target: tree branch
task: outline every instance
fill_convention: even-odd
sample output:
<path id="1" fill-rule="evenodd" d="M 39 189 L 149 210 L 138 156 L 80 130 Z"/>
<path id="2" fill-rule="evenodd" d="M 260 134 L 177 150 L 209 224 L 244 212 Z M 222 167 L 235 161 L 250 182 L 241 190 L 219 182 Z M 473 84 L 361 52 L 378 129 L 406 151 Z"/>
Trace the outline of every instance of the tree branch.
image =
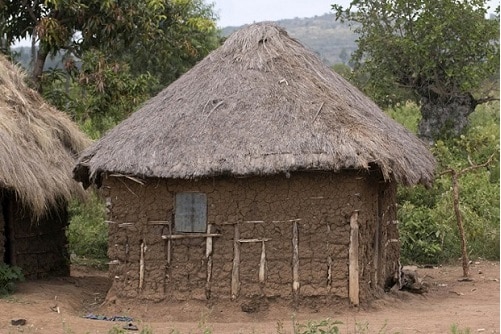
<path id="1" fill-rule="evenodd" d="M 477 105 L 478 105 L 489 102 L 494 101 L 500 101 L 500 99 L 498 98 L 493 97 L 489 96 L 485 97 L 487 98 L 483 98 L 477 99 L 475 101 Z"/>

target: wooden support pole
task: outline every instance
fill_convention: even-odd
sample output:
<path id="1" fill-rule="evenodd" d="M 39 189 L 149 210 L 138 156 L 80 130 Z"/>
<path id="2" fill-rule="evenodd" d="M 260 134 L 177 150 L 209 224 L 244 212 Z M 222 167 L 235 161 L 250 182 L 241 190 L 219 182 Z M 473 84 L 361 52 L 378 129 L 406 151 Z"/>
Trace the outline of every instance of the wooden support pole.
<path id="1" fill-rule="evenodd" d="M 329 292 L 331 291 L 332 279 L 332 257 L 330 256 L 328 256 L 327 260 L 327 264 L 328 268 L 327 269 L 327 287 Z"/>
<path id="2" fill-rule="evenodd" d="M 262 248 L 260 260 L 259 275 L 259 282 L 264 285 L 266 273 L 266 254 L 265 241 L 262 241 Z"/>
<path id="3" fill-rule="evenodd" d="M 184 234 L 164 235 L 160 236 L 165 240 L 186 239 L 200 238 L 217 237 L 221 236 L 221 234 L 213 233 L 209 234 L 205 233 L 188 233 Z"/>
<path id="4" fill-rule="evenodd" d="M 327 288 L 329 292 L 331 291 L 332 281 L 332 262 L 331 249 L 329 239 L 330 241 L 331 228 L 329 223 L 327 223 L 327 236 L 328 234 L 327 243 L 327 247 L 326 247 L 329 253 L 327 254 L 329 254 L 327 258 Z"/>
<path id="5" fill-rule="evenodd" d="M 213 261 L 212 257 L 213 247 L 213 241 L 212 237 L 207 237 L 206 242 L 206 249 L 207 267 L 207 271 L 206 292 L 206 296 L 207 300 L 210 299 L 211 287 L 211 281 L 212 271 Z M 207 227 L 207 234 L 210 235 L 211 233 L 212 224 L 208 224 Z"/>
<path id="6" fill-rule="evenodd" d="M 234 225 L 234 250 L 233 263 L 231 283 L 231 299 L 233 300 L 237 298 L 239 294 L 240 283 L 239 278 L 240 256 L 240 241 L 239 243 L 240 236 L 239 225 L 238 223 Z"/>
<path id="7" fill-rule="evenodd" d="M 293 225 L 292 237 L 293 255 L 292 263 L 293 267 L 293 286 L 292 284 L 293 292 L 293 296 L 296 301 L 299 297 L 299 290 L 300 286 L 299 277 L 299 260 L 298 237 L 298 222 L 294 220 Z"/>
<path id="8" fill-rule="evenodd" d="M 167 263 L 169 267 L 171 263 L 171 252 L 172 244 L 171 238 L 168 238 L 167 241 Z M 168 232 L 169 232 L 168 236 L 171 237 L 172 237 L 172 224 L 168 224 Z"/>
<path id="9" fill-rule="evenodd" d="M 145 243 L 143 242 L 141 242 L 140 249 L 140 261 L 139 280 L 139 289 L 142 290 L 144 281 L 144 261 Z"/>
<path id="10" fill-rule="evenodd" d="M 358 210 L 355 210 L 352 214 L 350 218 L 350 233 L 349 256 L 349 295 L 350 301 L 353 305 L 357 306 L 359 303 L 359 235 L 358 214 Z"/>
<path id="11" fill-rule="evenodd" d="M 238 242 L 241 243 L 250 243 L 265 242 L 270 240 L 272 239 L 266 238 L 257 238 L 255 239 L 239 239 Z"/>

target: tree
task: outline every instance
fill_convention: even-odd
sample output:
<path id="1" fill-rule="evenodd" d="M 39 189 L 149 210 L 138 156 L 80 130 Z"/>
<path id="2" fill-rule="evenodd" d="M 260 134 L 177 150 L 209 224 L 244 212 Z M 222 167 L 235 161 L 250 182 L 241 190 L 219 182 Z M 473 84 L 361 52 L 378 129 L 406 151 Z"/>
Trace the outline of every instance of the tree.
<path id="1" fill-rule="evenodd" d="M 122 50 L 115 50 L 119 57 L 130 65 L 132 73 L 141 74 L 147 72 L 153 74 L 157 77 L 159 87 L 164 87 L 176 79 L 204 57 L 211 51 L 219 46 L 221 42 L 215 23 L 216 18 L 213 12 L 213 5 L 206 5 L 203 0 L 171 0 L 164 13 L 165 17 L 160 26 L 162 33 L 158 35 L 156 39 L 141 40 L 134 44 L 132 48 L 128 47 Z"/>
<path id="2" fill-rule="evenodd" d="M 198 34 L 191 42 L 195 42 L 208 49 L 213 48 L 216 29 L 211 5 L 206 5 L 200 0 L 150 0 L 146 1 L 126 0 L 8 0 L 0 0 L 0 36 L 5 36 L 6 42 L 10 44 L 14 41 L 31 36 L 33 43 L 39 45 L 35 52 L 31 77 L 36 88 L 41 91 L 41 78 L 47 55 L 62 52 L 81 58 L 86 51 L 99 50 L 115 60 L 145 59 L 145 55 L 153 56 L 159 48 L 169 49 L 177 58 L 185 56 L 188 52 L 200 56 L 201 52 L 189 49 L 195 47 L 187 41 L 185 33 Z M 184 64 L 187 68 L 194 61 L 190 55 Z M 174 62 L 171 56 L 163 62 Z M 66 57 L 71 64 L 72 57 Z M 133 69 L 133 64 L 129 64 Z"/>
<path id="3" fill-rule="evenodd" d="M 220 44 L 212 5 L 207 5 L 201 0 L 150 0 L 146 1 L 126 0 L 20 0 L 0 0 L 0 34 L 9 45 L 16 39 L 31 37 L 34 44 L 31 77 L 32 84 L 50 102 L 60 109 L 69 113 L 92 137 L 97 137 L 128 115 L 142 102 L 178 77 Z M 63 66 L 58 69 L 44 71 L 44 66 L 48 61 L 48 55 L 62 55 Z"/>
<path id="4" fill-rule="evenodd" d="M 164 4 L 162 0 L 141 1 L 127 0 L 123 1 L 103 0 L 78 1 L 70 0 L 5 0 L 0 3 L 0 32 L 6 36 L 8 42 L 27 37 L 31 37 L 34 46 L 38 41 L 38 48 L 34 50 L 35 54 L 31 76 L 33 83 L 37 89 L 41 91 L 40 83 L 44 65 L 48 55 L 63 50 L 70 52 L 78 57 L 82 56 L 83 51 L 93 48 L 113 48 L 119 45 L 129 45 L 139 38 L 154 38 L 158 31 L 159 22 L 164 18 L 162 12 Z"/>
<path id="5" fill-rule="evenodd" d="M 358 80 L 357 84 L 380 104 L 390 104 L 399 102 L 409 97 L 408 92 L 419 103 L 422 117 L 419 127 L 419 136 L 431 142 L 441 138 L 459 135 L 468 123 L 468 117 L 479 104 L 493 99 L 488 92 L 480 88 L 499 73 L 499 6 L 493 19 L 487 19 L 486 0 L 418 0 L 414 1 L 400 0 L 373 1 L 369 0 L 353 0 L 346 9 L 339 5 L 332 5 L 337 20 L 352 22 L 355 31 L 358 35 L 358 49 L 353 53 L 354 75 Z"/>

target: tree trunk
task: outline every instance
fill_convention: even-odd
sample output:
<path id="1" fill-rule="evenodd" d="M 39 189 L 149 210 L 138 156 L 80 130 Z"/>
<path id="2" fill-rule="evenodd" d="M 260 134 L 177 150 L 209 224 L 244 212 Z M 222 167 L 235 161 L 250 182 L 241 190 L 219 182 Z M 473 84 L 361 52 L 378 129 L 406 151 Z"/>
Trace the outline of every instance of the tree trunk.
<path id="1" fill-rule="evenodd" d="M 42 86 L 41 82 L 42 76 L 43 71 L 47 56 L 48 56 L 48 49 L 42 45 L 41 44 L 36 54 L 36 57 L 34 61 L 31 79 L 33 86 L 33 88 L 39 92 L 40 93 L 42 93 Z"/>
<path id="2" fill-rule="evenodd" d="M 419 127 L 419 134 L 420 138 L 430 143 L 432 143 L 439 139 L 450 137 L 456 137 L 460 135 L 468 124 L 468 117 L 475 109 L 477 102 L 470 93 L 452 97 L 447 97 L 442 96 L 436 97 L 423 97 L 421 100 L 421 112 L 422 118 Z"/>

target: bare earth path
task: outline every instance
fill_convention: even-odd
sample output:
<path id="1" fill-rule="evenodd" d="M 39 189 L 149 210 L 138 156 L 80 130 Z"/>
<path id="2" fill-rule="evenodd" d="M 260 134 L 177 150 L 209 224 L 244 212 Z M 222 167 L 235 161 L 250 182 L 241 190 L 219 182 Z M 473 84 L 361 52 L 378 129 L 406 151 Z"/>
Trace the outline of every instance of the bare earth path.
<path id="1" fill-rule="evenodd" d="M 422 296 L 401 292 L 388 296 L 366 309 L 355 309 L 345 310 L 304 308 L 295 312 L 287 307 L 271 304 L 268 310 L 251 314 L 242 312 L 238 305 L 231 304 L 209 308 L 200 303 L 188 302 L 176 305 L 154 304 L 117 304 L 100 306 L 110 284 L 105 273 L 83 267 L 73 268 L 72 277 L 20 283 L 14 295 L 0 300 L 0 333 L 107 333 L 114 327 L 121 328 L 128 323 L 85 319 L 84 315 L 90 312 L 107 316 L 122 315 L 134 317 L 134 324 L 140 329 L 149 328 L 155 333 L 203 333 L 203 329 L 211 329 L 213 333 L 293 333 L 292 318 L 301 323 L 311 320 L 318 321 L 328 318 L 341 321 L 340 333 L 450 333 L 451 325 L 455 323 L 463 331 L 469 328 L 471 333 L 500 333 L 500 273 L 499 262 L 480 261 L 471 266 L 471 275 L 474 280 L 470 282 L 459 282 L 462 272 L 460 266 L 446 266 L 430 269 L 419 269 L 418 274 L 430 285 L 430 291 Z M 25 318 L 28 322 L 23 326 L 11 326 L 11 319 Z"/>

